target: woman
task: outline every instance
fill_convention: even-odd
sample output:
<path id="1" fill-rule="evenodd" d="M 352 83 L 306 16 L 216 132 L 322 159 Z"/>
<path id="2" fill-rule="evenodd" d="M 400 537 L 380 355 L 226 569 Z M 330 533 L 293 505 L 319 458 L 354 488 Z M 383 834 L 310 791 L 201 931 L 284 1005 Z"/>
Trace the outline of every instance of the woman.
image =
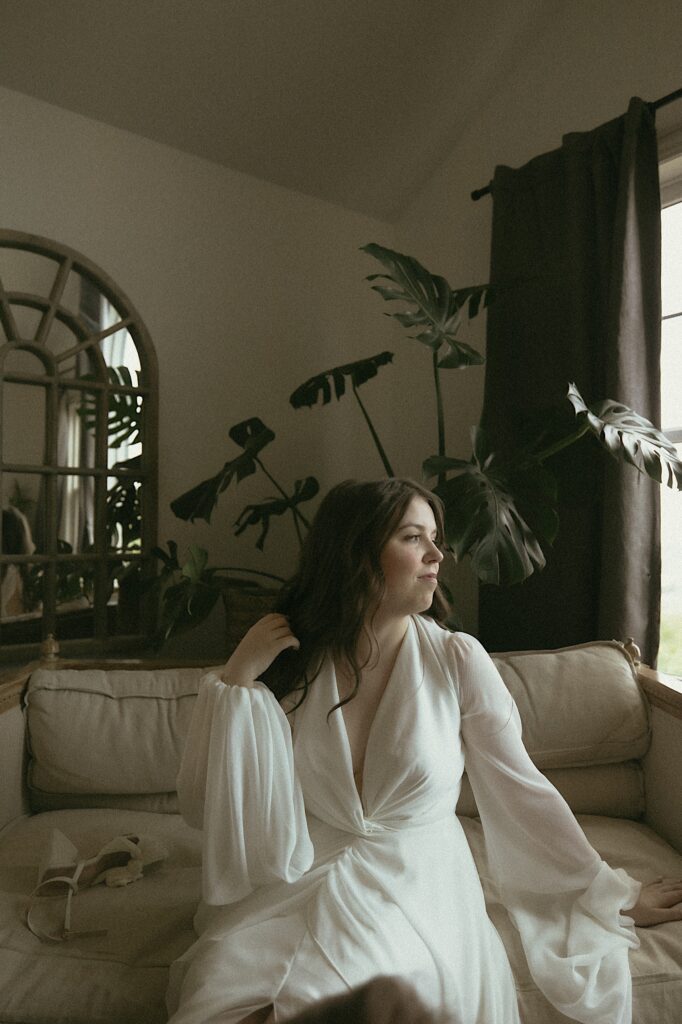
<path id="1" fill-rule="evenodd" d="M 513 978 L 502 942 L 487 916 L 479 877 L 455 809 L 465 765 L 481 813 L 492 880 L 519 930 L 533 976 L 546 995 L 571 1020 L 625 1024 L 631 1019 L 628 950 L 638 944 L 632 922 L 645 924 L 682 915 L 672 905 L 682 899 L 682 886 L 649 887 L 639 900 L 640 884 L 600 861 L 562 799 L 531 763 L 521 742 L 518 712 L 491 660 L 473 637 L 441 628 L 446 605 L 438 585 L 444 522 L 437 497 L 411 481 L 340 484 L 325 497 L 304 545 L 299 571 L 284 591 L 278 612 L 264 617 L 246 634 L 221 673 L 205 676 L 196 705 L 178 784 L 182 814 L 203 832 L 203 902 L 196 919 L 201 938 L 173 968 L 169 996 L 173 1024 L 288 1020 L 318 999 L 346 992 L 379 975 L 398 975 L 411 985 L 437 1020 L 454 1024 L 512 1024 L 519 1019 Z"/>

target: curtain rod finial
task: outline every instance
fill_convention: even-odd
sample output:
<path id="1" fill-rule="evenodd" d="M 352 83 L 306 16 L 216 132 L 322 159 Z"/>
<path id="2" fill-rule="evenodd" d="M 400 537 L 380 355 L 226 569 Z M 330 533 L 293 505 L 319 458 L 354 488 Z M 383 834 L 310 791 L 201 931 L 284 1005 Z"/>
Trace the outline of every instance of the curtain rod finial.
<path id="1" fill-rule="evenodd" d="M 470 195 L 473 201 L 477 201 L 484 196 L 492 192 L 492 183 L 490 183 L 486 186 L 472 191 Z"/>

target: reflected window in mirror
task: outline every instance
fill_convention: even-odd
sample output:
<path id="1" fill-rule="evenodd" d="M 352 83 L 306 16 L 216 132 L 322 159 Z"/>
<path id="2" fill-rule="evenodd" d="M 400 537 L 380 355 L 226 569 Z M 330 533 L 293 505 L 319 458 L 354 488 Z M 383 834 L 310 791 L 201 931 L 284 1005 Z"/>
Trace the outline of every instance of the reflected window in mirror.
<path id="1" fill-rule="evenodd" d="M 81 254 L 48 239 L 0 229 L 0 495 L 2 511 L 0 538 L 0 657 L 6 661 L 32 653 L 49 633 L 55 634 L 65 653 L 140 650 L 153 628 L 154 610 L 146 583 L 153 574 L 152 550 L 156 543 L 158 374 L 155 354 L 145 326 L 129 300 L 102 270 Z"/>

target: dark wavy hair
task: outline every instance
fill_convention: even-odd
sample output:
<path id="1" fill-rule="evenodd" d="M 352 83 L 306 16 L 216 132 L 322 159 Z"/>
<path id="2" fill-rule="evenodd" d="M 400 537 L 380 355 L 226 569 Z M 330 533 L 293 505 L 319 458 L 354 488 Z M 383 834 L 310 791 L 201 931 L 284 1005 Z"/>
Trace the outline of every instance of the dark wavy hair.
<path id="1" fill-rule="evenodd" d="M 275 610 L 287 616 L 292 632 L 301 641 L 299 650 L 288 649 L 278 656 L 262 678 L 279 700 L 295 691 L 301 691 L 300 704 L 319 671 L 326 653 L 343 660 L 350 668 L 355 680 L 351 695 L 334 707 L 347 703 L 357 693 L 361 672 L 377 647 L 372 631 L 372 620 L 384 593 L 385 585 L 380 559 L 383 548 L 397 528 L 413 498 L 424 498 L 433 512 L 437 528 L 436 544 L 444 543 L 443 509 L 439 498 L 419 484 L 409 479 L 388 478 L 370 482 L 345 481 L 332 488 L 321 503 L 302 548 L 298 570 L 280 593 Z M 450 609 L 441 587 L 437 586 L 429 609 L 423 613 L 444 625 Z M 363 634 L 369 639 L 370 654 L 365 662 L 359 664 L 357 654 L 360 639 Z"/>

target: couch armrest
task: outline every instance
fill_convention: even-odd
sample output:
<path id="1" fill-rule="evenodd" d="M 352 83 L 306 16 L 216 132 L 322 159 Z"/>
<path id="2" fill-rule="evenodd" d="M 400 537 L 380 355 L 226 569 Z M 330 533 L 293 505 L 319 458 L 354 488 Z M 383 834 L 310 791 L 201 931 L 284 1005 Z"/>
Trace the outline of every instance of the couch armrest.
<path id="1" fill-rule="evenodd" d="M 639 670 L 639 681 L 648 699 L 651 709 L 652 738 L 650 748 L 643 761 L 646 805 L 646 822 L 679 851 L 682 852 L 682 788 L 679 783 L 682 776 L 682 680 L 642 666 Z"/>
<path id="2" fill-rule="evenodd" d="M 5 674 L 0 681 L 0 778 L 2 782 L 0 786 L 0 830 L 18 817 L 27 813 L 29 809 L 25 779 L 26 755 L 25 718 L 21 703 L 22 695 L 34 666 L 32 665 L 13 674 Z"/>

